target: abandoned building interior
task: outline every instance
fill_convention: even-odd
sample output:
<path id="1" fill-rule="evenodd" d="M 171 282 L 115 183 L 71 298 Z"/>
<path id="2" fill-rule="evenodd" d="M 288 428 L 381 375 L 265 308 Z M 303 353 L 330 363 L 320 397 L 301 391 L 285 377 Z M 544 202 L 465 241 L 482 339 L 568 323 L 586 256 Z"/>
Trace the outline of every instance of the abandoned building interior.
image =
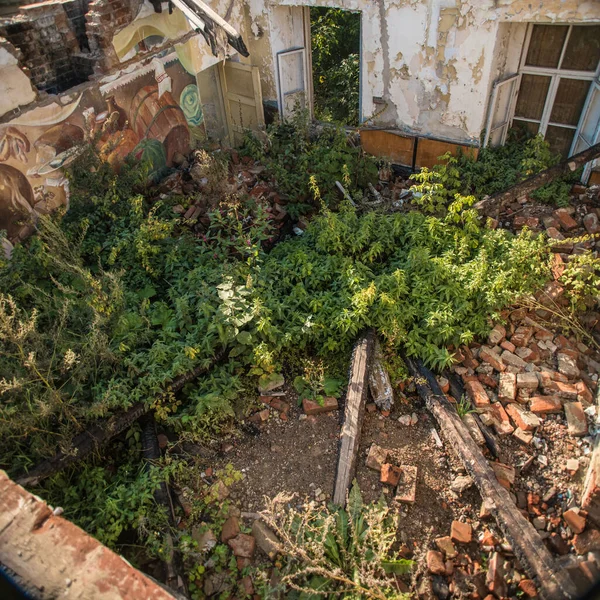
<path id="1" fill-rule="evenodd" d="M 76 153 L 70 149 L 83 140 L 85 127 L 103 127 L 115 108 L 120 116 L 113 133 L 129 124 L 115 155 L 122 156 L 156 139 L 165 147 L 167 165 L 175 152 L 198 139 L 224 140 L 239 145 L 244 129 L 259 129 L 278 116 L 285 119 L 299 106 L 314 115 L 310 20 L 311 2 L 219 2 L 200 9 L 193 0 L 164 3 L 72 0 L 23 5 L 2 20 L 2 91 L 0 106 L 4 127 L 1 168 L 5 180 L 0 221 L 9 231 L 9 239 L 28 233 L 10 226 L 9 204 L 31 212 L 39 203 L 33 190 L 42 187 L 54 193 L 50 208 L 65 202 L 67 195 L 61 169 Z M 555 151 L 566 157 L 591 146 L 598 138 L 600 118 L 600 29 L 597 2 L 547 2 L 539 7 L 523 2 L 468 2 L 437 0 L 389 5 L 356 1 L 338 5 L 360 18 L 358 118 L 363 146 L 370 153 L 413 168 L 432 166 L 443 152 L 459 148 L 476 154 L 481 147 L 504 144 L 510 129 L 542 134 Z M 599 176 L 588 164 L 583 181 L 597 182 Z"/>
<path id="2" fill-rule="evenodd" d="M 3 254 L 9 262 L 15 249 L 37 235 L 39 219 L 69 211 L 73 182 L 69 171 L 93 144 L 102 162 L 110 165 L 115 173 L 127 172 L 127 160 L 152 164 L 152 183 L 158 190 L 153 198 L 166 199 L 172 192 L 164 181 L 176 181 L 177 191 L 184 195 L 181 171 L 191 172 L 196 167 L 199 174 L 189 185 L 198 198 L 213 185 L 225 198 L 243 188 L 251 197 L 268 199 L 268 218 L 277 223 L 278 232 L 266 234 L 259 241 L 270 249 L 283 236 L 285 218 L 294 217 L 290 235 L 300 238 L 309 226 L 309 218 L 286 207 L 286 195 L 263 177 L 266 168 L 259 161 L 267 155 L 269 127 L 306 119 L 318 129 L 328 121 L 335 123 L 358 151 L 373 158 L 376 184 L 365 184 L 365 203 L 347 191 L 352 174 L 336 175 L 332 188 L 356 210 L 375 207 L 391 198 L 399 211 L 406 199 L 423 197 L 440 160 L 452 166 L 454 158 L 466 157 L 474 161 L 489 149 L 503 147 L 515 140 L 543 139 L 556 160 L 547 172 L 577 171 L 578 181 L 568 181 L 569 194 L 577 199 L 577 209 L 563 205 L 527 212 L 525 192 L 512 205 L 498 192 L 488 194 L 498 201 L 498 209 L 488 209 L 489 196 L 473 206 L 481 209 L 499 245 L 508 244 L 495 229 L 505 226 L 526 237 L 529 230 L 540 233 L 544 224 L 546 235 L 556 244 L 550 269 L 554 278 L 543 291 L 559 306 L 554 313 L 532 292 L 529 307 L 495 312 L 480 321 L 492 331 L 480 345 L 470 333 L 440 352 L 439 364 L 450 368 L 460 385 L 446 375 L 435 378 L 426 366 L 409 353 L 402 368 L 412 383 L 399 385 L 396 397 L 406 400 L 407 389 L 433 414 L 424 417 L 398 402 L 405 413 L 394 420 L 408 431 L 404 438 L 422 443 L 410 458 L 417 463 L 424 454 L 437 461 L 431 470 L 442 480 L 452 470 L 451 494 L 433 502 L 432 506 L 452 504 L 477 493 L 472 486 L 489 493 L 490 505 L 484 496 L 472 517 L 455 510 L 449 535 L 440 529 L 451 523 L 431 517 L 424 507 L 419 515 L 434 531 L 423 544 L 423 569 L 434 576 L 431 590 L 422 592 L 422 584 L 410 590 L 399 578 L 406 575 L 405 549 L 417 564 L 419 551 L 410 546 L 408 533 L 402 538 L 396 560 L 385 564 L 385 575 L 398 576 L 396 595 L 377 595 L 364 588 L 355 598 L 470 598 L 477 600 L 530 597 L 575 599 L 591 582 L 600 580 L 600 522 L 600 485 L 596 479 L 600 466 L 600 396 L 598 390 L 600 311 L 594 308 L 597 320 L 550 332 L 534 319 L 542 313 L 562 316 L 568 302 L 559 303 L 564 290 L 560 276 L 583 255 L 598 257 L 600 226 L 600 151 L 584 161 L 581 154 L 600 145 L 600 0 L 165 0 L 44 0 L 31 4 L 23 0 L 8 0 L 0 5 L 0 229 Z M 271 570 L 259 591 L 258 577 L 249 575 L 255 546 L 277 566 L 278 538 L 260 521 L 258 499 L 248 496 L 254 503 L 222 519 L 220 543 L 234 554 L 220 563 L 213 558 L 184 582 L 167 559 L 167 586 L 147 576 L 60 515 L 62 508 L 53 509 L 24 488 L 40 482 L 32 463 L 27 465 L 33 471 L 14 482 L 0 469 L 0 569 L 27 589 L 26 582 L 48 581 L 41 591 L 35 582 L 37 598 L 144 599 L 285 597 L 272 592 L 279 583 Z M 333 503 L 345 506 L 355 470 L 360 469 L 357 479 L 374 501 L 381 484 L 392 480 L 398 502 L 413 506 L 417 484 L 417 467 L 411 467 L 404 458 L 402 468 L 390 465 L 392 452 L 383 448 L 397 439 L 390 429 L 390 408 L 365 400 L 367 378 L 371 395 L 377 386 L 376 375 L 366 373 L 372 364 L 383 364 L 381 349 L 371 333 L 357 332 L 350 368 L 343 427 L 338 428 L 329 414 L 339 408 L 337 398 L 323 392 L 314 403 L 301 395 L 308 392 L 295 382 L 293 395 L 304 412 L 292 426 L 288 421 L 296 409 L 287 405 L 282 381 L 271 385 L 275 373 L 250 362 L 252 374 L 268 380 L 269 385 L 258 390 L 262 409 L 247 419 L 246 432 L 251 430 L 248 455 L 235 463 L 233 446 L 221 441 L 213 461 L 228 484 L 222 484 L 211 466 L 201 471 L 202 483 L 210 482 L 216 501 L 223 505 L 239 473 L 250 471 L 268 455 L 274 466 L 261 474 L 265 481 L 279 468 L 282 454 L 296 452 L 299 462 L 316 477 L 309 486 L 314 501 L 325 504 L 329 497 L 317 471 L 336 473 Z M 549 485 L 517 490 L 514 485 L 515 473 L 499 460 L 496 438 L 509 439 L 536 450 L 536 458 L 519 464 L 518 474 L 548 466 L 549 446 L 534 431 L 544 430 L 561 448 L 560 460 L 570 456 L 556 477 L 564 489 Z M 211 239 L 211 226 L 204 212 L 210 210 L 197 199 L 188 204 L 179 201 L 172 210 L 192 232 L 195 241 Z M 274 420 L 279 427 L 314 426 L 310 448 L 280 440 L 276 429 L 268 431 L 268 447 L 252 440 Z M 317 53 L 330 24 L 330 10 L 348 31 L 338 46 L 343 55 L 326 56 Z M 162 282 L 139 289 L 140 322 L 125 314 L 118 327 L 140 327 L 152 298 L 162 293 Z M 311 589 L 296 586 L 296 580 L 283 578 L 294 590 L 290 598 L 340 597 L 341 591 L 329 596 L 319 591 L 320 567 L 313 567 Z M 442 445 L 433 423 L 447 429 L 444 443 L 463 448 L 467 467 L 457 466 L 459 460 L 442 456 Z M 201 160 L 212 161 L 206 149 L 230 160 L 233 175 L 214 166 L 214 172 L 197 167 Z M 212 531 L 201 530 L 189 543 L 212 550 L 220 545 Z M 261 158 L 241 152 L 250 131 L 264 144 Z M 454 569 L 483 574 L 464 595 Z M 379 243 L 376 239 L 362 273 L 379 273 Z M 129 428 L 145 413 L 136 403 L 120 411 Z M 478 542 L 492 558 L 478 559 L 461 552 L 460 546 Z M 333 84 L 316 75 L 317 60 L 321 73 L 336 62 L 344 65 Z M 225 277 L 220 284 L 210 281 L 225 304 L 235 292 Z M 600 282 L 600 277 L 592 279 L 583 266 L 569 282 L 574 286 Z M 172 396 L 188 382 L 182 370 L 171 378 L 167 393 Z M 395 270 L 384 283 L 395 290 L 410 285 Z M 160 328 L 181 308 L 164 310 L 163 316 L 149 318 L 153 327 Z M 99 445 L 108 428 L 90 433 L 89 451 L 92 455 Z M 181 495 L 179 500 L 184 516 L 177 525 L 197 517 Z M 488 525 L 492 516 L 506 524 L 500 527 L 505 538 L 496 538 Z M 315 204 L 322 201 L 322 191 L 312 177 L 308 185 Z M 412 189 L 414 179 L 393 183 L 396 173 L 411 174 L 422 185 Z M 256 258 L 236 248 L 231 254 L 253 266 Z M 74 461 L 74 455 L 60 446 L 56 463 Z M 451 394 L 456 410 L 450 417 L 440 398 Z M 438 231 L 440 238 L 456 224 L 446 215 Z M 231 585 L 220 576 L 227 567 L 240 575 Z M 247 216 L 234 235 L 246 236 L 253 218 Z M 522 246 L 521 254 L 541 252 L 538 242 L 527 239 L 531 246 Z M 12 301 L 4 297 L 13 290 L 0 290 L 0 314 Z M 268 525 L 281 534 L 275 504 L 270 505 L 274 519 Z M 0 403 L 5 391 L 12 392 L 10 381 L 0 380 Z M 160 451 L 179 445 L 163 435 Z M 421 321 L 443 320 L 444 307 Z M 499 413 L 486 419 L 490 396 Z M 481 238 L 471 246 L 487 250 L 488 238 Z M 127 365 L 131 372 L 141 379 L 144 367 Z M 578 476 L 579 491 L 572 494 L 569 481 Z M 490 449 L 494 461 L 484 460 L 481 448 Z M 47 294 L 47 289 L 31 287 L 27 294 Z M 118 350 L 127 353 L 130 341 L 124 338 Z M 182 342 L 192 361 L 197 350 Z M 0 320 L 0 334 L 8 330 L 8 319 Z M 308 316 L 302 330 L 317 328 Z M 429 494 L 440 492 L 433 482 L 427 482 Z M 491 263 L 497 258 L 491 250 L 482 263 Z M 35 557 L 55 553 L 54 559 L 37 561 Z M 273 278 L 285 278 L 288 272 L 274 270 Z M 471 206 L 455 189 L 450 195 Z M 366 224 L 363 230 L 378 230 L 375 221 Z M 532 271 L 519 277 L 525 281 L 538 275 Z M 309 277 L 314 265 L 310 263 L 301 277 Z M 464 408 L 463 399 L 472 400 L 473 410 Z M 338 451 L 351 457 L 336 463 Z M 171 233 L 156 233 L 157 244 Z M 94 278 L 105 267 L 91 266 Z M 267 491 L 258 482 L 255 497 Z M 516 250 L 509 260 L 518 263 L 521 258 Z M 79 277 L 83 268 L 79 264 L 71 270 Z M 202 582 L 192 594 L 194 576 Z M 246 519 L 251 525 L 240 528 L 238 519 Z M 333 321 L 348 315 L 341 308 Z M 330 245 L 343 245 L 343 234 Z M 292 298 L 301 284 L 285 293 Z M 358 448 L 368 459 L 357 461 Z M 434 210 L 427 206 L 424 210 L 432 220 Z M 468 229 L 472 215 L 460 222 Z M 109 258 L 118 262 L 119 247 Z M 246 290 L 234 299 L 244 303 Z M 225 350 L 210 357 L 223 360 Z M 581 558 L 567 563 L 566 558 L 575 554 Z M 507 275 L 507 287 L 518 285 Z M 364 300 L 353 297 L 353 309 Z M 291 260 L 287 267 L 291 273 L 297 265 Z M 368 479 L 373 469 L 381 479 Z M 487 293 L 500 297 L 503 293 L 495 289 Z M 182 435 L 181 447 L 192 443 Z M 453 247 L 446 254 L 466 252 Z M 433 278 L 442 278 L 442 264 Z M 474 440 L 463 436 L 467 426 Z M 194 378 L 206 367 L 197 365 Z M 566 430 L 576 441 L 566 442 Z M 308 490 L 308 478 L 298 478 Z M 109 409 L 97 414 L 108 419 Z M 522 539 L 516 539 L 514 533 L 523 530 Z M 480 407 L 485 406 L 481 418 L 475 409 Z M 15 289 L 24 283 L 15 277 Z M 325 218 L 337 219 L 324 209 Z M 333 95 L 328 101 L 322 101 L 325 93 Z M 555 564 L 554 554 L 565 561 Z M 113 215 L 105 206 L 107 221 Z M 347 280 L 355 276 L 348 267 Z M 504 556 L 511 565 L 504 570 Z M 382 237 L 389 231 L 381 224 Z M 581 500 L 576 511 L 574 496 Z M 127 538 L 134 553 L 136 544 Z M 347 415 L 354 409 L 360 417 Z M 197 221 L 204 229 L 193 229 Z M 553 360 L 557 369 L 546 366 Z M 323 547 L 332 541 L 322 538 Z M 358 443 L 362 426 L 364 439 Z M 490 483 L 488 472 L 496 475 Z M 76 432 L 84 437 L 83 427 Z M 577 577 L 585 580 L 582 588 Z M 390 382 L 387 374 L 380 379 Z M 288 507 L 294 503 L 286 497 Z M 431 288 L 423 286 L 426 295 Z M 24 363 L 34 363 L 26 357 Z"/>

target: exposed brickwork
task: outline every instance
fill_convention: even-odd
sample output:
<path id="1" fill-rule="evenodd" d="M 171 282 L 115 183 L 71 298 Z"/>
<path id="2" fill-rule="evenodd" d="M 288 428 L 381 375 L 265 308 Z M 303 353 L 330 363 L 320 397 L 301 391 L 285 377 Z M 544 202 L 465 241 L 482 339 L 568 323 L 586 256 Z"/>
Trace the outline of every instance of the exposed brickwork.
<path id="1" fill-rule="evenodd" d="M 42 600 L 59 597 L 120 599 L 173 600 L 173 596 L 134 568 L 123 559 L 70 522 L 54 514 L 48 505 L 9 479 L 5 472 L 0 470 L 0 562 L 16 573 L 27 584 L 37 589 Z"/>
<path id="2" fill-rule="evenodd" d="M 68 2 L 52 2 L 23 6 L 19 15 L 3 23 L 0 27 L 0 33 L 21 51 L 24 65 L 28 68 L 32 83 L 40 90 L 50 93 L 58 93 L 87 80 L 92 71 L 90 63 L 78 58 L 81 53 L 80 44 L 73 24 L 67 15 L 65 6 L 69 6 L 73 15 L 85 7 L 80 3 L 86 0 L 72 0 Z"/>

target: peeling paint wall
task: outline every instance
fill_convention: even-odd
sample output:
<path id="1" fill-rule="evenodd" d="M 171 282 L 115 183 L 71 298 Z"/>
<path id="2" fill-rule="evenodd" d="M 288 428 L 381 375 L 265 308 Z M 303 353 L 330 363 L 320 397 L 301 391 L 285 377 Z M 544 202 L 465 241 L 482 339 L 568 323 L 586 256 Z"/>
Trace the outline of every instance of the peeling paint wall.
<path id="1" fill-rule="evenodd" d="M 281 0 L 274 3 L 263 0 L 248 0 L 250 26 L 260 23 L 263 38 L 271 39 L 271 58 L 285 41 L 296 36 L 297 32 L 288 30 L 294 23 L 275 17 L 281 6 L 327 6 L 362 12 L 361 96 L 363 121 L 369 119 L 370 124 L 400 129 L 412 134 L 432 136 L 453 141 L 477 143 L 485 122 L 488 101 L 493 82 L 500 76 L 517 70 L 527 22 L 600 23 L 600 2 L 569 0 L 518 1 L 502 0 L 463 1 L 459 0 Z M 277 100 L 277 72 L 274 58 L 269 64 L 269 52 L 263 49 L 257 64 L 251 39 L 250 49 L 254 64 L 260 65 L 264 98 Z M 385 108 L 373 102 L 373 96 L 384 98 Z"/>

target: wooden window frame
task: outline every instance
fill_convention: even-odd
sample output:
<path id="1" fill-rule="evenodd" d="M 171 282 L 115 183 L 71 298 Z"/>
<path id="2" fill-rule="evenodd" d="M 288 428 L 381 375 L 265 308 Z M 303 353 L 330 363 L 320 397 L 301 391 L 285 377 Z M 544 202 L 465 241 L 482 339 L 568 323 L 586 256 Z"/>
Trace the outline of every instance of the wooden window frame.
<path id="1" fill-rule="evenodd" d="M 595 72 L 589 71 L 560 70 L 574 26 L 599 25 L 595 23 L 584 23 L 566 24 L 562 23 L 550 24 L 540 23 L 538 25 L 555 26 L 563 26 L 568 25 L 568 30 L 563 45 L 557 67 L 551 68 L 526 65 L 527 58 L 534 26 L 539 23 L 530 23 L 526 35 L 519 67 L 519 75 L 529 74 L 547 76 L 551 77 L 550 85 L 546 97 L 544 108 L 540 120 L 515 116 L 516 102 L 514 103 L 510 124 L 515 120 L 539 124 L 538 132 L 545 137 L 548 126 L 554 126 L 574 130 L 573 141 L 568 154 L 571 155 L 577 142 L 585 111 L 594 85 L 591 85 L 577 125 L 567 125 L 550 121 L 550 116 L 553 108 L 561 78 L 589 81 L 591 84 L 600 82 L 600 60 L 597 66 Z"/>

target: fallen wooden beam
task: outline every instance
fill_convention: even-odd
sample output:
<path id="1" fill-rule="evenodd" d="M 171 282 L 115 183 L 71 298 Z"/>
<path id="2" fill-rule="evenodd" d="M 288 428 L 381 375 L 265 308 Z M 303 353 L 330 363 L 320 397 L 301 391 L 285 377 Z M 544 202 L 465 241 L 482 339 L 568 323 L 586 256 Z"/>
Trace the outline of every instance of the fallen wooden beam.
<path id="1" fill-rule="evenodd" d="M 140 402 L 127 409 L 115 414 L 74 437 L 69 450 L 64 452 L 60 451 L 53 456 L 38 464 L 25 475 L 15 480 L 19 485 L 26 486 L 36 485 L 42 480 L 84 459 L 124 431 L 150 410 L 151 402 Z M 194 369 L 176 378 L 167 388 L 163 394 L 177 392 L 187 383 L 207 371 L 210 367 L 199 366 Z M 214 358 L 211 366 L 225 355 L 223 351 Z"/>
<path id="2" fill-rule="evenodd" d="M 347 494 L 354 475 L 360 439 L 361 430 L 365 407 L 368 384 L 368 372 L 375 339 L 373 331 L 369 331 L 359 339 L 354 348 L 350 371 L 350 375 L 345 408 L 344 421 L 341 432 L 340 447 L 333 498 L 333 502 L 341 506 L 345 506 Z"/>
<path id="3" fill-rule="evenodd" d="M 512 500 L 508 490 L 501 486 L 488 462 L 471 436 L 452 405 L 448 401 L 440 388 L 434 375 L 422 363 L 403 356 L 409 370 L 415 379 L 415 383 L 419 394 L 436 419 L 447 442 L 451 445 L 478 487 L 483 500 L 490 503 L 492 512 L 522 566 L 536 582 L 545 600 L 555 600 L 576 599 L 578 595 L 573 581 L 564 569 L 557 568 L 555 561 L 532 524 L 521 514 Z"/>
<path id="4" fill-rule="evenodd" d="M 473 416 L 481 433 L 485 440 L 486 445 L 494 457 L 499 457 L 499 450 L 496 439 L 490 428 L 485 425 L 481 420 L 480 415 L 473 411 Z M 447 371 L 443 374 L 449 380 L 451 394 L 457 402 L 460 402 L 463 396 L 468 399 L 462 383 L 456 374 Z M 471 407 L 475 412 L 475 407 L 470 399 L 469 402 Z"/>
<path id="5" fill-rule="evenodd" d="M 568 175 L 587 163 L 599 157 L 600 155 L 600 142 L 579 153 L 559 163 L 512 186 L 506 190 L 495 194 L 478 202 L 475 207 L 486 215 L 490 215 L 494 211 L 497 215 L 503 206 L 509 202 L 523 198 L 533 191 L 550 182 L 562 176 Z"/>
<path id="6" fill-rule="evenodd" d="M 585 479 L 581 505 L 583 509 L 587 511 L 589 520 L 593 521 L 596 526 L 600 527 L 600 434 L 596 433 L 593 440 L 593 450 L 590 464 Z M 597 412 L 596 417 L 596 427 L 600 424 L 600 388 L 600 384 L 596 390 L 595 403 Z"/>

